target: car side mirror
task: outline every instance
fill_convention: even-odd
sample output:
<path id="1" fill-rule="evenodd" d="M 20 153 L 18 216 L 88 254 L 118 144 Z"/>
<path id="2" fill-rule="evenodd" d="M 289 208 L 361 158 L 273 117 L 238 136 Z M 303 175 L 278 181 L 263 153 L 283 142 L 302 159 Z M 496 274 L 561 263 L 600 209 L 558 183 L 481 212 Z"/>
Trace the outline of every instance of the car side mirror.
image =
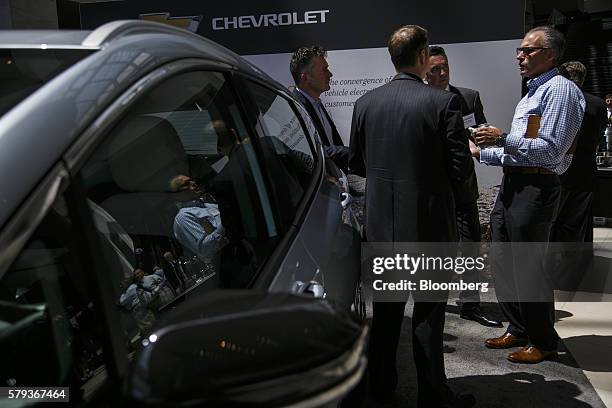
<path id="1" fill-rule="evenodd" d="M 291 405 L 300 402 L 306 407 L 317 407 L 339 400 L 360 381 L 366 365 L 365 350 L 367 327 L 357 322 L 352 315 L 323 301 L 279 293 L 264 293 L 252 291 L 216 291 L 184 304 L 164 316 L 149 335 L 142 340 L 142 347 L 137 351 L 126 379 L 125 391 L 131 403 L 149 406 L 168 406 L 193 405 L 234 407 L 251 406 L 271 407 Z"/>

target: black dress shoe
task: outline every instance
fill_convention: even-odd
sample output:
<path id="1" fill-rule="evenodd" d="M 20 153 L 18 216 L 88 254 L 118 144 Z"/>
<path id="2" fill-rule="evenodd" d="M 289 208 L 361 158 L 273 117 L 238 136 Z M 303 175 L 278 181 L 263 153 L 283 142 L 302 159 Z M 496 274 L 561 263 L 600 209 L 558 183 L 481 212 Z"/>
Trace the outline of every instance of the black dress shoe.
<path id="1" fill-rule="evenodd" d="M 503 327 L 503 324 L 499 321 L 493 320 L 487 317 L 478 306 L 473 308 L 462 308 L 460 312 L 460 317 L 468 320 L 472 320 L 484 326 L 491 327 Z"/>

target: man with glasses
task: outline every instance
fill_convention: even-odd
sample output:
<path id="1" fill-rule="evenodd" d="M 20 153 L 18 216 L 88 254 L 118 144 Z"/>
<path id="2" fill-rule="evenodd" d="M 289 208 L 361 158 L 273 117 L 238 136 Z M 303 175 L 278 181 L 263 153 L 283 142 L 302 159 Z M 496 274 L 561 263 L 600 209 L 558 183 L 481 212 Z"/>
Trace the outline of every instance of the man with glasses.
<path id="1" fill-rule="evenodd" d="M 427 83 L 436 88 L 448 91 L 458 96 L 461 106 L 461 111 L 465 128 L 485 123 L 486 120 L 478 91 L 467 88 L 461 88 L 450 85 L 450 70 L 447 56 L 444 49 L 439 46 L 430 46 L 429 69 L 426 75 Z M 477 200 L 479 195 L 478 184 L 475 171 L 472 171 L 471 175 L 464 183 L 453 183 L 453 188 L 467 194 L 456 194 L 456 197 L 463 197 L 463 200 L 457 200 L 455 209 L 459 238 L 461 242 L 469 243 L 462 250 L 464 256 L 469 256 L 476 258 L 479 254 L 474 244 L 481 241 L 480 221 Z M 478 290 L 464 290 L 459 293 L 460 317 L 468 320 L 472 320 L 484 326 L 495 327 L 502 327 L 501 322 L 488 318 L 480 307 L 480 298 Z M 463 275 L 464 280 L 474 282 L 478 280 L 477 270 L 472 270 Z M 466 137 L 472 137 L 466 129 Z"/>
<path id="2" fill-rule="evenodd" d="M 501 189 L 491 215 L 492 240 L 496 242 L 529 243 L 531 251 L 508 252 L 508 246 L 502 247 L 503 258 L 492 258 L 497 293 L 501 308 L 509 322 L 507 330 L 502 336 L 486 340 L 485 345 L 490 348 L 501 349 L 525 346 L 507 356 L 510 361 L 518 363 L 537 363 L 555 356 L 558 345 L 558 336 L 554 328 L 554 311 L 553 292 L 545 278 L 541 256 L 537 254 L 537 248 L 546 248 L 541 243 L 549 241 L 560 198 L 560 175 L 567 170 L 572 160 L 570 149 L 581 124 L 585 108 L 585 101 L 581 91 L 574 83 L 560 75 L 556 67 L 563 54 L 565 39 L 561 33 L 550 27 L 537 27 L 527 33 L 517 51 L 517 58 L 520 75 L 529 79 L 527 83 L 528 92 L 517 105 L 509 134 L 494 126 L 479 129 L 475 135 L 476 143 L 483 145 L 495 144 L 492 148 L 481 148 L 471 143 L 472 154 L 484 164 L 503 166 L 504 174 Z M 512 249 L 521 248 L 521 244 L 513 244 Z M 504 288 L 504 296 L 499 295 Z"/>

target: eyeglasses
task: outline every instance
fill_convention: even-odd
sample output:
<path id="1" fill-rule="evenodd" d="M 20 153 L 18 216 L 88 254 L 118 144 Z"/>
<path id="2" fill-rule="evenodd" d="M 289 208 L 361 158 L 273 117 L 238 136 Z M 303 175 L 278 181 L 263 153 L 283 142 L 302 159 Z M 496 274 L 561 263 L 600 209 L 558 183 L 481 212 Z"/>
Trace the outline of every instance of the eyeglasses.
<path id="1" fill-rule="evenodd" d="M 449 70 L 449 65 L 447 64 L 443 64 L 445 65 L 437 65 L 433 67 L 430 69 L 430 73 L 434 74 L 438 74 L 443 70 L 447 72 L 448 74 Z"/>
<path id="2" fill-rule="evenodd" d="M 551 49 L 548 47 L 520 47 L 516 49 L 517 56 L 518 54 L 519 56 L 522 52 L 525 55 L 530 55 L 536 51 L 536 50 L 540 50 Z"/>

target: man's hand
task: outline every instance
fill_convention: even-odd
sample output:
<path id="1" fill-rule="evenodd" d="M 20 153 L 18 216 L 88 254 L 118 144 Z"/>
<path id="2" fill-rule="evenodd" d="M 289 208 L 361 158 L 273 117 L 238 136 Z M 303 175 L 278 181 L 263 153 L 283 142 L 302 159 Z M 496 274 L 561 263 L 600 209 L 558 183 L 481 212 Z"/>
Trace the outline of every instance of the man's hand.
<path id="1" fill-rule="evenodd" d="M 215 230 L 214 226 L 208 220 L 204 218 L 202 219 L 200 219 L 200 224 L 207 235 L 208 235 L 212 234 Z"/>
<path id="2" fill-rule="evenodd" d="M 499 128 L 492 126 L 488 126 L 486 127 L 478 128 L 474 134 L 476 142 L 479 146 L 484 145 L 494 145 L 496 140 L 501 136 L 503 132 Z"/>
<path id="3" fill-rule="evenodd" d="M 471 140 L 469 140 L 469 146 L 472 157 L 477 158 L 475 159 L 480 159 L 480 153 L 481 149 Z"/>

